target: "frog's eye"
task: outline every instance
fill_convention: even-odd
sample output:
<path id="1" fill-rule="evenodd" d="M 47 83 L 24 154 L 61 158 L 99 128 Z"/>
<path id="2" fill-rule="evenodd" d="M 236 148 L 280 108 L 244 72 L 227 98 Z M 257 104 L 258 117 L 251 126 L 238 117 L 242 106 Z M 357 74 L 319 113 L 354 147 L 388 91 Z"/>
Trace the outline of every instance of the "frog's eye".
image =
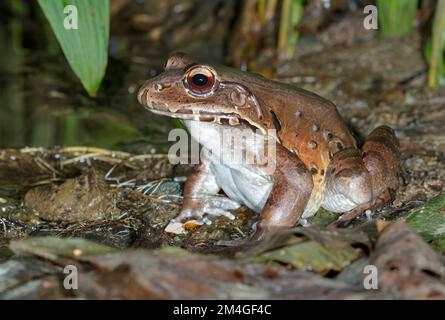
<path id="1" fill-rule="evenodd" d="M 185 79 L 186 87 L 193 93 L 197 95 L 206 95 L 212 92 L 214 88 L 216 79 L 214 73 L 209 68 L 197 66 L 188 71 Z"/>

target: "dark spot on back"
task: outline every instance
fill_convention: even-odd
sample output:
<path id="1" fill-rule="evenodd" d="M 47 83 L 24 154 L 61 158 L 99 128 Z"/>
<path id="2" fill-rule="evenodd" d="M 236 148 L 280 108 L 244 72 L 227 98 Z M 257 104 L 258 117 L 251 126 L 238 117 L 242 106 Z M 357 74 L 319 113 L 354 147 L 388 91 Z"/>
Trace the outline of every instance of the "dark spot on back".
<path id="1" fill-rule="evenodd" d="M 312 166 L 310 169 L 310 172 L 314 175 L 318 173 L 318 168 L 316 166 Z"/>
<path id="2" fill-rule="evenodd" d="M 324 136 L 327 141 L 331 140 L 333 138 L 333 134 L 330 132 L 326 132 Z"/>
<path id="3" fill-rule="evenodd" d="M 277 131 L 278 133 L 281 129 L 281 124 L 275 113 L 271 110 L 270 111 L 270 115 L 271 113 L 273 123 L 275 128 Z"/>
<path id="4" fill-rule="evenodd" d="M 336 145 L 336 146 L 338 150 L 342 150 L 344 148 L 342 144 L 343 143 L 338 142 Z"/>

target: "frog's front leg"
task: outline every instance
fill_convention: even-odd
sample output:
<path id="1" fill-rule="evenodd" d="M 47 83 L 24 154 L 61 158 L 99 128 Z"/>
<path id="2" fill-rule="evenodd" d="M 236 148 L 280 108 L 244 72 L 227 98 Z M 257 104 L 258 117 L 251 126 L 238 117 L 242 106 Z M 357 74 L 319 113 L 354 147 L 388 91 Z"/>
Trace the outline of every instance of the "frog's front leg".
<path id="1" fill-rule="evenodd" d="M 312 176 L 310 172 L 299 158 L 280 145 L 276 145 L 276 168 L 273 175 L 273 186 L 265 205 L 262 210 L 256 231 L 252 238 L 254 240 L 260 240 L 269 235 L 284 227 L 291 227 L 296 225 L 304 211 L 310 198 L 313 187 L 313 183 Z"/>
<path id="2" fill-rule="evenodd" d="M 382 126 L 373 130 L 366 140 L 361 152 L 356 149 L 346 149 L 335 154 L 328 167 L 326 177 L 325 198 L 322 206 L 326 209 L 340 213 L 347 212 L 335 222 L 334 226 L 345 226 L 358 215 L 368 209 L 373 210 L 378 209 L 393 200 L 395 191 L 398 187 L 398 178 L 400 170 L 400 157 L 398 147 L 398 141 L 392 129 L 386 126 Z"/>
<path id="3" fill-rule="evenodd" d="M 180 214 L 174 219 L 177 221 L 184 221 L 194 218 L 200 220 L 204 220 L 203 216 L 207 214 L 215 216 L 225 216 L 232 220 L 236 217 L 229 211 L 238 209 L 240 204 L 224 196 L 218 194 L 220 187 L 217 183 L 215 176 L 211 169 L 211 163 L 205 156 L 201 157 L 201 162 L 195 169 L 195 170 L 188 178 L 184 188 L 184 197 L 183 206 Z"/>

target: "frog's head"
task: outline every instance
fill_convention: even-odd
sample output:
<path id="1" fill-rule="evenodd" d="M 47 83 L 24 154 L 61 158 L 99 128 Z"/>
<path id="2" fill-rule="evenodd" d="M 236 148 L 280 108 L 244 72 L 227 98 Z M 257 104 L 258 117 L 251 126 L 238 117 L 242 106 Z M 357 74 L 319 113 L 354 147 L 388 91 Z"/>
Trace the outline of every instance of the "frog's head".
<path id="1" fill-rule="evenodd" d="M 250 81 L 243 81 L 243 73 L 232 69 L 223 67 L 219 68 L 204 64 L 196 64 L 184 54 L 178 53 L 171 56 L 166 63 L 164 72 L 157 76 L 145 82 L 138 92 L 138 100 L 145 108 L 155 113 L 181 119 L 213 122 L 226 125 L 238 125 L 242 123 L 247 123 L 252 126 L 258 128 L 264 133 L 266 129 L 262 121 L 263 113 L 258 101 L 246 85 Z"/>

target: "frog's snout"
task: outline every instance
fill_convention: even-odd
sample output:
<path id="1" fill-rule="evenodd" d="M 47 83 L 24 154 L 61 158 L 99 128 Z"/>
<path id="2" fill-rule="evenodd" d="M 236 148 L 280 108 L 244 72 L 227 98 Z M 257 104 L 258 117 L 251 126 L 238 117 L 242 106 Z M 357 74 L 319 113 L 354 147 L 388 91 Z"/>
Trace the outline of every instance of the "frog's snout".
<path id="1" fill-rule="evenodd" d="M 138 101 L 142 106 L 147 107 L 148 105 L 148 97 L 149 91 L 147 87 L 147 83 L 143 83 L 145 84 L 139 89 L 137 96 Z"/>
<path id="2" fill-rule="evenodd" d="M 151 109 L 159 107 L 166 105 L 163 101 L 168 100 L 168 93 L 165 92 L 172 87 L 171 82 L 165 81 L 160 81 L 159 76 L 146 81 L 146 82 L 142 85 L 137 94 L 137 98 L 140 104 L 146 108 Z"/>
<path id="3" fill-rule="evenodd" d="M 156 96 L 156 84 L 153 85 L 151 82 L 147 81 L 139 90 L 137 96 L 138 101 L 144 108 L 148 109 L 152 109 L 157 105 L 156 101 L 159 100 Z"/>
<path id="4" fill-rule="evenodd" d="M 166 101 L 165 103 L 166 97 L 161 91 L 168 86 L 161 87 L 158 83 L 152 81 L 147 81 L 139 90 L 137 96 L 138 102 L 146 109 L 152 112 L 158 111 L 161 112 L 175 112 L 178 110 L 168 106 L 170 105 Z"/>
<path id="5" fill-rule="evenodd" d="M 146 100 L 146 96 L 147 92 L 146 93 L 145 87 L 144 89 L 143 87 L 139 89 L 137 96 L 138 102 L 142 105 L 144 105 L 144 100 Z"/>

